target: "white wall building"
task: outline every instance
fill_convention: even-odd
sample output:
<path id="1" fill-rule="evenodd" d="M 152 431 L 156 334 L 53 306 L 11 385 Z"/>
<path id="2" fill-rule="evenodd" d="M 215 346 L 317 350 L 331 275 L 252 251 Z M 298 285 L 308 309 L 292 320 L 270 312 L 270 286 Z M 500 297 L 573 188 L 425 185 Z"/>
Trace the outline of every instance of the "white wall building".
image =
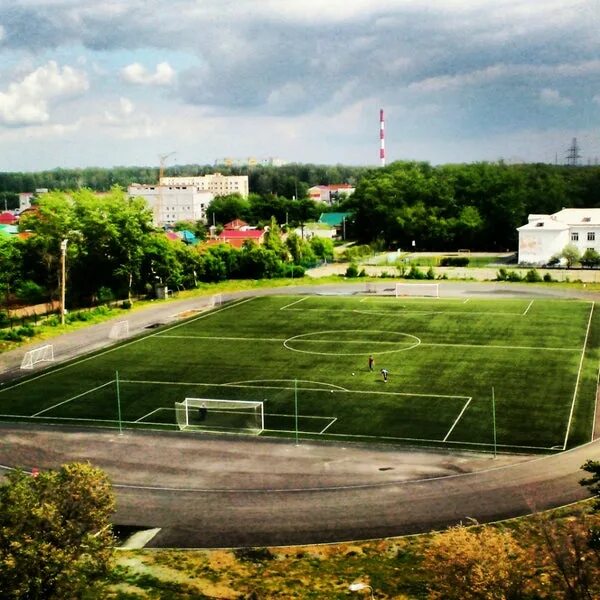
<path id="1" fill-rule="evenodd" d="M 177 187 L 186 186 L 194 186 L 199 190 L 211 192 L 215 196 L 222 196 L 237 193 L 243 197 L 247 197 L 249 192 L 248 176 L 226 176 L 219 173 L 215 173 L 202 176 L 180 177 L 162 177 L 159 182 L 164 186 Z"/>
<path id="2" fill-rule="evenodd" d="M 174 186 L 166 185 L 146 185 L 134 184 L 128 187 L 128 196 L 133 197 L 143 197 L 154 214 L 154 224 L 159 226 L 166 225 L 171 225 L 179 221 L 206 221 L 206 211 L 215 194 L 192 185 L 187 186 L 183 185 Z"/>
<path id="3" fill-rule="evenodd" d="M 560 253 L 567 244 L 573 244 L 582 255 L 587 249 L 593 249 L 600 253 L 600 208 L 592 209 L 564 209 L 552 215 L 538 214 L 529 214 L 528 223 L 518 228 L 519 236 L 519 242 L 518 263 L 541 265 L 548 263 L 552 256 Z"/>

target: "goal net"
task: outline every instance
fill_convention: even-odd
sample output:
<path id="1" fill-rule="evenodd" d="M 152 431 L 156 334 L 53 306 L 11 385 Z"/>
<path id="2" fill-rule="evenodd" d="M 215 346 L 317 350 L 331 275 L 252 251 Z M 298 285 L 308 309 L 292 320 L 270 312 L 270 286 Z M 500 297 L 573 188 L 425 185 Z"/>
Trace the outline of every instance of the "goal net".
<path id="1" fill-rule="evenodd" d="M 109 334 L 109 338 L 115 340 L 124 338 L 129 335 L 129 321 L 121 321 L 114 324 L 111 328 Z"/>
<path id="2" fill-rule="evenodd" d="M 439 283 L 396 283 L 395 292 L 396 297 L 404 297 L 408 296 L 423 297 L 439 297 Z"/>
<path id="3" fill-rule="evenodd" d="M 21 363 L 21 369 L 32 369 L 34 365 L 40 362 L 49 362 L 54 360 L 53 345 L 46 345 L 26 352 Z"/>
<path id="4" fill-rule="evenodd" d="M 182 402 L 175 402 L 176 423 L 181 430 L 206 431 L 228 433 L 241 433 L 259 435 L 264 429 L 264 411 L 263 402 L 257 401 L 224 400 L 201 398 L 187 398 Z"/>
<path id="5" fill-rule="evenodd" d="M 211 297 L 210 302 L 210 306 L 213 307 L 221 306 L 223 301 L 222 296 L 221 294 L 216 294 Z"/>

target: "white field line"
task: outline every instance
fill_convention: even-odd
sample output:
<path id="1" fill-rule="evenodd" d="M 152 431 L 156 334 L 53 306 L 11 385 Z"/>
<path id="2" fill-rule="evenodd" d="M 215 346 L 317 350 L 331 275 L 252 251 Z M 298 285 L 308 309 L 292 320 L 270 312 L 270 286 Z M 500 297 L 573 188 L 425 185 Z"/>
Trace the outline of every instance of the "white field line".
<path id="1" fill-rule="evenodd" d="M 575 405 L 584 358 L 593 314 L 595 302 L 592 302 L 586 333 L 582 350 L 581 351 L 581 356 L 573 396 L 566 432 L 562 450 L 566 450 L 570 428 L 574 411 Z"/>
<path id="2" fill-rule="evenodd" d="M 526 316 L 529 310 L 533 304 L 534 302 L 534 300 L 531 300 L 531 301 L 525 310 L 522 314 L 522 316 Z"/>
<path id="3" fill-rule="evenodd" d="M 278 342 L 284 342 L 288 338 L 271 338 L 249 337 L 218 336 L 187 335 L 158 335 L 157 338 L 182 339 L 197 339 L 206 340 L 229 341 L 255 341 Z"/>
<path id="4" fill-rule="evenodd" d="M 368 298 L 369 297 L 365 297 L 363 298 L 358 302 L 362 303 L 365 302 Z"/>
<path id="5" fill-rule="evenodd" d="M 134 339 L 129 342 L 116 346 L 114 346 L 106 350 L 70 363 L 52 370 L 41 373 L 35 377 L 29 378 L 4 388 L 0 388 L 0 394 L 36 380 L 72 367 L 115 351 L 159 335 L 160 334 L 179 327 L 216 314 L 224 310 L 236 307 L 247 302 L 254 300 L 257 297 L 251 297 L 238 302 L 231 303 L 217 310 L 204 313 L 183 323 L 176 324 L 168 328 L 161 332 L 157 332 L 143 337 Z"/>
<path id="6" fill-rule="evenodd" d="M 101 385 L 81 393 L 68 399 L 58 403 L 54 405 L 44 409 L 32 415 L 32 417 L 36 417 L 57 407 L 77 399 L 88 394 L 115 383 L 115 380 L 113 379 Z"/>
<path id="7" fill-rule="evenodd" d="M 578 348 L 552 347 L 540 347 L 518 346 L 498 345 L 488 344 L 490 345 L 467 344 L 439 343 L 432 343 L 422 342 L 419 346 L 448 347 L 460 347 L 484 349 L 496 349 L 519 350 L 532 350 L 555 351 L 565 351 L 578 352 L 582 349 Z M 383 343 L 382 341 L 377 343 Z"/>
<path id="8" fill-rule="evenodd" d="M 337 312 L 335 313 L 350 312 L 372 315 L 398 316 L 432 314 L 448 314 L 466 316 L 477 315 L 514 317 L 523 315 L 519 312 L 503 312 L 481 311 L 470 311 L 430 310 L 411 310 L 413 309 L 403 310 L 394 309 L 388 310 L 375 310 L 331 308 L 311 308 L 307 309 L 295 308 L 291 308 L 286 310 L 294 311 Z"/>
<path id="9" fill-rule="evenodd" d="M 132 380 L 120 379 L 120 383 L 167 385 L 218 387 L 231 387 L 240 388 L 290 390 L 326 392 L 329 390 L 321 388 L 297 388 L 293 386 L 263 386 L 223 383 L 219 384 L 207 383 L 181 382 L 156 381 L 152 380 Z M 330 393 L 340 393 L 378 395 L 435 398 L 459 399 L 468 400 L 471 396 L 455 395 L 433 394 L 416 393 L 375 391 L 369 390 L 365 391 L 359 390 L 337 389 L 331 389 Z"/>
<path id="10" fill-rule="evenodd" d="M 470 300 L 470 298 L 468 298 L 464 300 L 463 304 L 465 304 L 469 302 Z"/>
<path id="11" fill-rule="evenodd" d="M 283 310 L 288 308 L 289 307 L 299 303 L 307 299 L 310 296 L 304 296 L 298 300 L 291 303 L 280 308 L 279 310 Z"/>
<path id="12" fill-rule="evenodd" d="M 319 432 L 319 435 L 323 434 L 323 433 L 337 421 L 337 418 L 333 418 L 329 424 L 323 429 Z"/>
<path id="13" fill-rule="evenodd" d="M 216 384 L 223 386 L 230 386 L 246 384 L 250 383 L 273 382 L 292 382 L 303 383 L 316 384 L 325 386 L 335 388 L 342 391 L 348 391 L 344 387 L 329 383 L 311 380 L 295 379 L 256 379 L 254 380 L 247 380 L 230 382 L 222 384 Z M 260 386 L 248 386 L 258 388 L 262 386 Z M 297 388 L 300 389 L 307 389 L 305 388 Z"/>
<path id="14" fill-rule="evenodd" d="M 594 410 L 593 423 L 591 441 L 595 440 L 595 435 L 596 423 L 598 407 L 598 396 L 600 393 L 600 365 L 599 363 L 597 374 L 597 378 L 596 393 Z"/>
<path id="15" fill-rule="evenodd" d="M 468 407 L 472 399 L 473 398 L 469 398 L 463 407 L 461 411 L 456 419 L 450 428 L 446 435 L 442 441 L 446 442 L 448 438 L 458 423 L 464 413 Z"/>
<path id="16" fill-rule="evenodd" d="M 142 421 L 148 417 L 159 411 L 166 410 L 175 410 L 174 408 L 162 407 L 158 408 L 157 408 L 150 412 L 135 420 L 134 422 L 137 423 Z"/>

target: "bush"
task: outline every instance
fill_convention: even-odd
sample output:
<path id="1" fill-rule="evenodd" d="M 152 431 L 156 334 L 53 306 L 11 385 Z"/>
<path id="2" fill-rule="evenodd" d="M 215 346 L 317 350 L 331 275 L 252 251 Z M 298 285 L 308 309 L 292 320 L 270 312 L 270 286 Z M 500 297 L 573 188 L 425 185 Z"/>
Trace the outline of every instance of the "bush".
<path id="1" fill-rule="evenodd" d="M 530 269 L 526 274 L 524 279 L 528 282 L 533 283 L 542 281 L 541 277 L 536 269 Z"/>
<path id="2" fill-rule="evenodd" d="M 111 288 L 105 286 L 98 288 L 97 297 L 97 301 L 100 303 L 107 303 L 114 300 L 114 294 Z"/>
<path id="3" fill-rule="evenodd" d="M 496 280 L 501 281 L 506 281 L 507 279 L 507 270 L 504 268 L 500 268 L 497 273 Z"/>
<path id="4" fill-rule="evenodd" d="M 507 280 L 513 282 L 518 282 L 523 281 L 523 278 L 518 272 L 514 271 L 508 271 L 507 274 Z"/>
<path id="5" fill-rule="evenodd" d="M 13 329 L 9 329 L 0 331 L 0 339 L 3 339 L 7 341 L 11 341 L 18 342 L 22 341 L 22 337 L 17 330 Z"/>
<path id="6" fill-rule="evenodd" d="M 0 311 L 0 327 L 2 327 L 8 325 L 10 321 L 7 313 L 5 312 Z"/>
<path id="7" fill-rule="evenodd" d="M 544 273 L 543 280 L 545 282 L 553 282 L 555 281 L 552 277 L 550 273 L 546 273 L 545 275 Z"/>
<path id="8" fill-rule="evenodd" d="M 426 274 L 426 278 L 430 280 L 434 280 L 435 278 L 435 273 L 433 269 L 433 267 L 430 267 L 427 272 Z"/>
<path id="9" fill-rule="evenodd" d="M 53 327 L 60 325 L 60 319 L 58 315 L 50 315 L 44 322 L 44 324 Z"/>
<path id="10" fill-rule="evenodd" d="M 351 263 L 347 268 L 345 274 L 345 276 L 351 278 L 358 277 L 358 268 L 356 264 L 355 263 Z"/>
<path id="11" fill-rule="evenodd" d="M 132 308 L 132 304 L 130 300 L 124 300 L 121 304 L 121 308 L 125 310 L 128 310 Z"/>
<path id="12" fill-rule="evenodd" d="M 359 272 L 358 276 L 361 277 L 366 277 L 366 272 L 364 268 Z"/>
<path id="13" fill-rule="evenodd" d="M 426 278 L 426 274 L 422 272 L 419 268 L 415 266 L 411 266 L 410 270 L 409 271 L 405 276 L 405 278 L 410 279 L 414 279 L 421 280 Z"/>
<path id="14" fill-rule="evenodd" d="M 440 266 L 467 267 L 470 261 L 468 257 L 464 256 L 452 257 L 450 256 L 446 256 L 441 258 L 440 262 Z"/>
<path id="15" fill-rule="evenodd" d="M 273 560 L 275 557 L 269 549 L 264 547 L 258 547 L 254 548 L 239 548 L 234 550 L 234 554 L 237 559 L 241 561 L 256 562 L 260 562 Z"/>
<path id="16" fill-rule="evenodd" d="M 33 337 L 36 333 L 33 326 L 31 325 L 26 325 L 19 327 L 16 331 L 17 335 L 21 336 L 22 337 Z"/>
<path id="17" fill-rule="evenodd" d="M 16 295 L 18 299 L 27 304 L 37 304 L 43 302 L 45 299 L 45 293 L 44 288 L 32 281 L 28 280 L 23 282 L 16 288 Z"/>

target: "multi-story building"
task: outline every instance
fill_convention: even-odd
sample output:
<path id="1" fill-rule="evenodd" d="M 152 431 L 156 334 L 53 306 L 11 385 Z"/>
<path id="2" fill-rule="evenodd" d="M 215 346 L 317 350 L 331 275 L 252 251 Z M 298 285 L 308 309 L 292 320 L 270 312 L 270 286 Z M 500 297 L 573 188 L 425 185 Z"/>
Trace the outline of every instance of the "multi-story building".
<path id="1" fill-rule="evenodd" d="M 215 166 L 221 165 L 231 167 L 231 166 L 242 167 L 250 167 L 265 166 L 280 167 L 289 163 L 281 158 L 272 157 L 262 158 L 251 157 L 245 158 L 240 158 L 226 157 L 226 158 L 215 159 Z"/>
<path id="2" fill-rule="evenodd" d="M 316 202 L 323 202 L 330 205 L 339 200 L 344 196 L 350 196 L 355 192 L 355 188 L 349 184 L 335 184 L 331 185 L 319 185 L 309 188 L 308 193 L 309 198 Z"/>
<path id="3" fill-rule="evenodd" d="M 519 246 L 518 259 L 519 263 L 541 265 L 548 263 L 553 256 L 559 254 L 567 244 L 573 244 L 582 255 L 588 248 L 600 252 L 600 208 L 588 209 L 572 209 L 563 209 L 551 215 L 543 214 L 529 214 L 528 223 L 518 228 L 519 236 Z"/>
<path id="4" fill-rule="evenodd" d="M 202 191 L 206 191 L 211 193 L 215 196 L 222 196 L 237 193 L 243 197 L 247 197 L 249 192 L 248 176 L 227 176 L 220 173 L 215 173 L 202 176 L 178 177 L 163 177 L 159 180 L 162 186 L 168 186 L 171 188 L 179 188 L 183 186 L 192 186 Z"/>
<path id="5" fill-rule="evenodd" d="M 150 185 L 132 184 L 128 189 L 128 196 L 133 197 L 141 197 L 145 199 L 154 214 L 154 224 L 158 226 L 171 225 L 180 221 L 206 221 L 206 212 L 210 203 L 216 195 L 211 192 L 194 185 Z"/>

